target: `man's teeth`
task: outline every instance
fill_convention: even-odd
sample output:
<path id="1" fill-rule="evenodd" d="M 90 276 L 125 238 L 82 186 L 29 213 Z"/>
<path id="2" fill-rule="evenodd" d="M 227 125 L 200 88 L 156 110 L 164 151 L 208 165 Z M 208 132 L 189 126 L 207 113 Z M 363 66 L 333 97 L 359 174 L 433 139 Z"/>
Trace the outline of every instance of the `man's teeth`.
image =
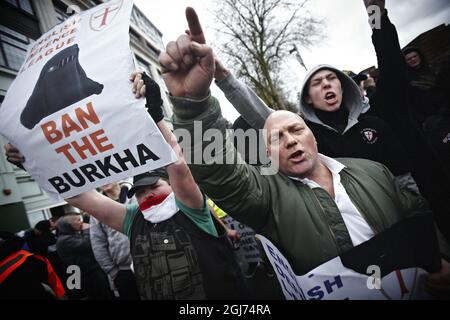
<path id="1" fill-rule="evenodd" d="M 293 153 L 291 157 L 293 158 L 296 157 L 300 156 L 304 153 L 302 151 L 298 151 L 294 153 Z"/>

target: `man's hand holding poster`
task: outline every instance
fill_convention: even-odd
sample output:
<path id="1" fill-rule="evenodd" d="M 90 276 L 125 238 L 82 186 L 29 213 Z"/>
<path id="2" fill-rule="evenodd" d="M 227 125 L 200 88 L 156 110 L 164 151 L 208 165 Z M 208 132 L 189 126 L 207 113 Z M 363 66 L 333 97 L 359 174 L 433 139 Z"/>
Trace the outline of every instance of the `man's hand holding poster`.
<path id="1" fill-rule="evenodd" d="M 71 197 L 101 185 L 166 165 L 176 160 L 173 151 L 165 142 L 158 129 L 146 111 L 143 100 L 136 100 L 131 90 L 130 74 L 135 69 L 129 45 L 129 24 L 133 2 L 120 0 L 108 2 L 71 17 L 46 33 L 30 46 L 24 63 L 17 77 L 9 89 L 0 109 L 0 123 L 1 133 L 24 154 L 26 160 L 24 166 L 50 196 L 58 199 Z"/>

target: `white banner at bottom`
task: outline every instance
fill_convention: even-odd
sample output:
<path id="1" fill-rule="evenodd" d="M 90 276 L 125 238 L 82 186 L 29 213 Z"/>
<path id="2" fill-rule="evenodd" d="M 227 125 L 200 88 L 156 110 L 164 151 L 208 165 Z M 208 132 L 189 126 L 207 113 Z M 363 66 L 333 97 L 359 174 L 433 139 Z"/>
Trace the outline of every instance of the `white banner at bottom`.
<path id="1" fill-rule="evenodd" d="M 339 256 L 321 265 L 302 276 L 295 275 L 289 263 L 273 243 L 263 236 L 257 235 L 263 246 L 266 254 L 274 269 L 283 292 L 287 300 L 405 300 L 432 299 L 424 290 L 424 280 L 427 272 L 419 268 L 411 268 L 394 271 L 381 278 L 381 273 L 377 266 L 368 266 L 368 274 L 361 274 L 344 266 Z"/>

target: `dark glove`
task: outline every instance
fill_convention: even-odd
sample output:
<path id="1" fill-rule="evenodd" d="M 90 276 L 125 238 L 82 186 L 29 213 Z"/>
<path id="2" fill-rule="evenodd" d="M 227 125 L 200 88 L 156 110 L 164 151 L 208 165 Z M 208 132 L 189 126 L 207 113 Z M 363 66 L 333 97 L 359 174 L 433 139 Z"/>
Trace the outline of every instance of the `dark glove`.
<path id="1" fill-rule="evenodd" d="M 159 85 L 151 78 L 144 72 L 142 74 L 142 79 L 146 88 L 145 97 L 146 95 L 146 105 L 148 112 L 151 116 L 153 120 L 157 123 L 164 118 L 163 109 L 162 110 L 163 101 L 161 98 L 161 93 Z"/>
<path id="2" fill-rule="evenodd" d="M 14 161 L 12 160 L 8 157 L 6 157 L 6 160 L 12 164 L 23 170 L 26 170 L 23 166 L 21 162 Z"/>

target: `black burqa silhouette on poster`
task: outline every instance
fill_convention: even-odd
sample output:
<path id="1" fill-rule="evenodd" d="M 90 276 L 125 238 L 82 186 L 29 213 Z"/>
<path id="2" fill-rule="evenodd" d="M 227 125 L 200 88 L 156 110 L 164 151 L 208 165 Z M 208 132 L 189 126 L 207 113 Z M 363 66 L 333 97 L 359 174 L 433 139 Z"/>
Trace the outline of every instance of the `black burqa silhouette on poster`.
<path id="1" fill-rule="evenodd" d="M 77 43 L 63 50 L 50 59 L 43 67 L 33 91 L 20 117 L 20 121 L 25 128 L 32 129 L 44 118 L 77 102 L 93 94 L 100 94 L 105 86 L 88 78 L 78 60 L 79 49 Z"/>

